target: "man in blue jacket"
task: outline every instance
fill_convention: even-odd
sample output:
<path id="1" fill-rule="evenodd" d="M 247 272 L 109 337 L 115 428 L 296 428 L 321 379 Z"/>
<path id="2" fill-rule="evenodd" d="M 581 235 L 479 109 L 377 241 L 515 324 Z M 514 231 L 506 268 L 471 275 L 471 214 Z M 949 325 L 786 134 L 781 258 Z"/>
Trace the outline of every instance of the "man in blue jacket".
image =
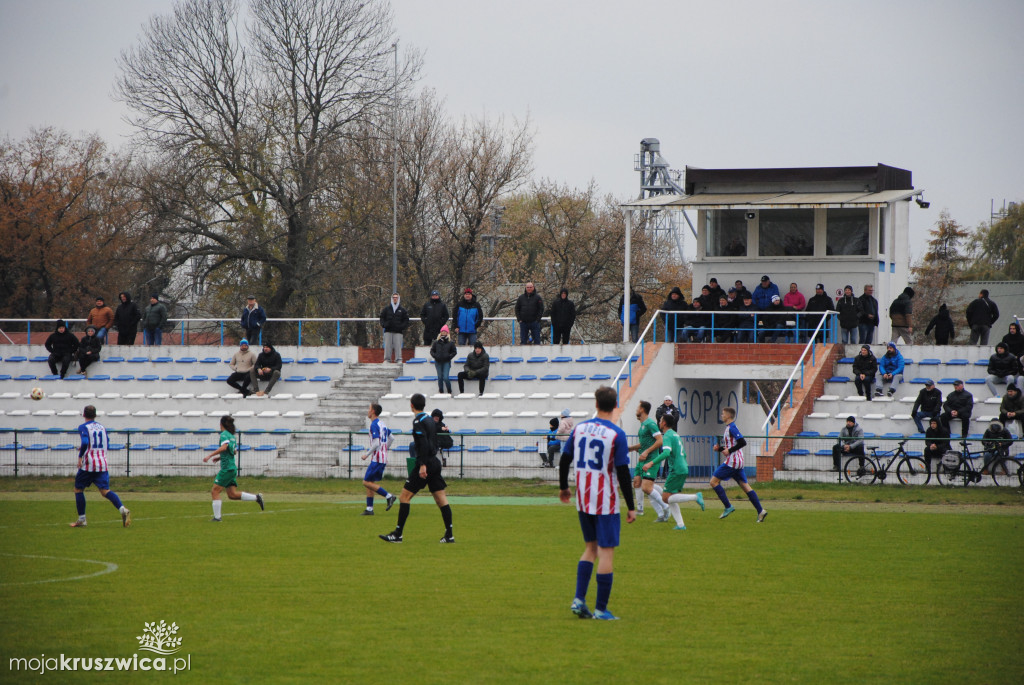
<path id="1" fill-rule="evenodd" d="M 478 329 L 484 318 L 481 306 L 477 301 L 472 289 L 468 287 L 464 290 L 462 299 L 457 303 L 453 322 L 459 345 L 475 345 L 477 338 Z"/>
<path id="2" fill-rule="evenodd" d="M 897 349 L 895 342 L 888 342 L 885 355 L 878 359 L 879 372 L 881 377 L 881 385 L 875 392 L 876 397 L 882 396 L 883 392 L 890 398 L 895 394 L 895 385 L 903 383 L 904 360 L 901 353 Z"/>
<path id="3" fill-rule="evenodd" d="M 254 295 L 247 296 L 247 304 L 243 309 L 240 320 L 241 325 L 245 332 L 245 338 L 255 343 L 260 340 L 260 336 L 267 317 L 266 313 L 263 307 L 259 305 Z"/>
<path id="4" fill-rule="evenodd" d="M 760 285 L 754 289 L 753 296 L 754 304 L 758 310 L 765 311 L 771 306 L 773 297 L 778 297 L 781 301 L 781 295 L 777 285 L 773 283 L 768 275 L 764 275 L 761 279 Z"/>

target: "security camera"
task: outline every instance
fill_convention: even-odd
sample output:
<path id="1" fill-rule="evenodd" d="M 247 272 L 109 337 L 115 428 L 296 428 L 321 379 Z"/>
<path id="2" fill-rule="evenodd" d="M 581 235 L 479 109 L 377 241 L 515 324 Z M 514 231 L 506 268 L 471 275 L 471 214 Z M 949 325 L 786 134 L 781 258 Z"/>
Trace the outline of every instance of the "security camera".
<path id="1" fill-rule="evenodd" d="M 756 218 L 756 213 L 752 211 L 748 211 L 750 212 L 746 212 L 745 216 L 747 220 L 752 220 Z"/>
<path id="2" fill-rule="evenodd" d="M 931 203 L 920 198 L 916 198 L 916 202 L 920 208 L 925 209 L 929 208 Z"/>

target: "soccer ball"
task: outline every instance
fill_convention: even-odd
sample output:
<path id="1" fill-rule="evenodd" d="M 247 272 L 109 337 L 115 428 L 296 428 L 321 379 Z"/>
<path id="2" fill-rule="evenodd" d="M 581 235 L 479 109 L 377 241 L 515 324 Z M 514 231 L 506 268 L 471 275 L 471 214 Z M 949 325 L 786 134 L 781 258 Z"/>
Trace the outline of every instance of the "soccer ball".
<path id="1" fill-rule="evenodd" d="M 31 398 L 36 401 L 40 400 L 44 397 L 44 393 L 42 389 L 38 387 L 31 389 L 30 396 Z"/>

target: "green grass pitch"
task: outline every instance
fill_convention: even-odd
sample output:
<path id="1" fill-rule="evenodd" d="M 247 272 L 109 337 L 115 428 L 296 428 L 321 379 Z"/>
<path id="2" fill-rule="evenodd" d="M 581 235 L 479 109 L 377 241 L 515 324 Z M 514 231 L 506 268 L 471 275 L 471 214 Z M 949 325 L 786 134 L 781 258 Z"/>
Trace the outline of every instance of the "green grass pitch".
<path id="1" fill-rule="evenodd" d="M 707 512 L 683 505 L 688 531 L 675 531 L 648 514 L 623 529 L 610 605 L 620 622 L 580 621 L 569 612 L 581 542 L 574 508 L 550 497 L 452 498 L 457 545 L 439 545 L 443 527 L 436 506 L 425 493 L 414 499 L 403 545 L 389 545 L 376 538 L 393 528 L 398 509 L 360 518 L 361 500 L 351 495 L 267 496 L 267 512 L 260 513 L 254 502 L 224 502 L 224 522 L 212 524 L 204 485 L 191 494 L 121 495 L 134 512 L 135 524 L 125 531 L 115 510 L 93 490 L 87 492 L 89 527 L 71 530 L 75 506 L 70 492 L 0 499 L 0 682 L 145 682 L 171 673 L 17 673 L 8 666 L 10 657 L 71 656 L 131 657 L 146 622 L 175 622 L 191 667 L 173 682 L 516 683 L 593 682 L 1020 683 L 1024 668 L 1020 582 L 1024 559 L 1024 519 L 1018 509 L 1002 515 L 981 509 L 765 501 L 772 514 L 759 526 L 749 503 L 733 495 L 738 513 L 719 521 L 720 505 L 710 497 Z M 587 602 L 592 606 L 597 585 L 592 582 Z"/>

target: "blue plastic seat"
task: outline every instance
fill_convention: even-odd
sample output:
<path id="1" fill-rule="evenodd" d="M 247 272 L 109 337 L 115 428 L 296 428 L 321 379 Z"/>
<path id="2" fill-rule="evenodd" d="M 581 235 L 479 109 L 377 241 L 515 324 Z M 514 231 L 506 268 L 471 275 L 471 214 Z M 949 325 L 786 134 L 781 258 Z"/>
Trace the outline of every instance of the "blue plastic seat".
<path id="1" fill-rule="evenodd" d="M 543 356 L 535 356 L 527 359 L 527 363 L 546 363 L 548 360 L 548 358 Z"/>
<path id="2" fill-rule="evenodd" d="M 849 378 L 845 376 L 834 376 L 830 378 L 829 377 L 828 382 L 837 383 L 845 383 L 850 382 Z"/>
<path id="3" fill-rule="evenodd" d="M 587 363 L 596 362 L 597 358 L 593 356 L 582 356 L 578 358 L 577 357 L 576 362 L 579 363 Z"/>
<path id="4" fill-rule="evenodd" d="M 453 363 L 458 364 L 465 364 L 468 358 L 464 357 L 460 357 L 456 359 L 455 359 Z M 493 362 L 495 361 L 492 357 L 491 361 Z"/>
<path id="5" fill-rule="evenodd" d="M 294 358 L 288 357 L 282 357 L 282 364 L 290 364 L 295 362 Z"/>
<path id="6" fill-rule="evenodd" d="M 181 375 L 170 375 L 162 378 L 163 381 L 181 381 L 185 378 Z"/>
<path id="7" fill-rule="evenodd" d="M 501 430 L 496 428 L 487 428 L 480 431 L 480 435 L 501 435 Z"/>
<path id="8" fill-rule="evenodd" d="M 425 364 L 428 360 L 425 358 L 413 357 L 404 362 L 407 364 Z"/>
<path id="9" fill-rule="evenodd" d="M 286 382 L 305 382 L 307 377 L 303 376 L 290 376 L 280 379 Z"/>
<path id="10" fill-rule="evenodd" d="M 510 375 L 498 375 L 491 378 L 492 381 L 510 381 L 514 378 Z"/>
<path id="11" fill-rule="evenodd" d="M 207 381 L 208 377 L 204 375 L 195 375 L 193 376 L 189 376 L 186 380 L 193 382 Z"/>
<path id="12" fill-rule="evenodd" d="M 417 380 L 412 376 L 400 376 L 393 378 L 394 382 L 411 382 Z"/>
<path id="13" fill-rule="evenodd" d="M 467 451 L 473 453 L 481 453 L 490 451 L 490 447 L 483 445 L 475 445 L 468 448 Z"/>
<path id="14" fill-rule="evenodd" d="M 157 357 L 152 360 L 153 363 L 169 363 L 173 361 L 174 360 L 170 357 Z"/>
<path id="15" fill-rule="evenodd" d="M 254 448 L 250 445 L 245 444 L 241 444 L 237 446 L 237 451 L 240 452 L 250 451 Z"/>
<path id="16" fill-rule="evenodd" d="M 48 356 L 34 356 L 36 357 L 32 357 L 29 361 L 34 362 L 44 362 L 42 363 L 48 362 L 49 358 Z"/>
<path id="17" fill-rule="evenodd" d="M 518 451 L 522 453 L 537 453 L 536 447 L 529 445 L 525 445 L 520 447 L 519 447 Z"/>
<path id="18" fill-rule="evenodd" d="M 218 357 L 207 357 L 200 360 L 200 363 L 208 364 L 215 363 L 221 363 L 222 360 Z"/>
<path id="19" fill-rule="evenodd" d="M 980 359 L 974 362 L 975 367 L 976 366 L 980 366 L 987 367 L 988 363 L 988 361 L 984 359 Z"/>
<path id="20" fill-rule="evenodd" d="M 941 360 L 934 358 L 927 358 L 921 360 L 917 365 L 924 366 L 936 366 L 940 364 Z M 904 360 L 904 364 L 906 365 L 906 360 Z"/>
<path id="21" fill-rule="evenodd" d="M 11 380 L 11 376 L 8 374 L 0 374 L 0 381 L 2 381 Z"/>
<path id="22" fill-rule="evenodd" d="M 159 376 L 155 375 L 145 375 L 137 377 L 136 381 L 141 381 L 150 382 L 159 380 Z"/>
<path id="23" fill-rule="evenodd" d="M 211 377 L 211 380 L 217 382 L 226 382 L 229 377 L 228 375 L 219 375 Z"/>
<path id="24" fill-rule="evenodd" d="M 107 364 L 114 363 L 121 363 L 125 361 L 124 357 L 116 356 L 108 357 L 103 359 L 102 361 Z"/>
<path id="25" fill-rule="evenodd" d="M 505 364 L 506 363 L 522 363 L 524 358 L 520 357 L 516 357 L 512 356 L 514 357 L 509 357 L 503 360 Z"/>
<path id="26" fill-rule="evenodd" d="M 856 360 L 852 357 L 844 357 L 839 360 L 838 363 L 845 364 L 851 364 Z"/>
<path id="27" fill-rule="evenodd" d="M 130 449 L 134 451 L 147 451 L 153 448 L 149 443 L 142 442 L 140 443 L 132 444 Z M 220 445 L 213 445 L 206 448 L 211 451 L 218 449 Z"/>
<path id="28" fill-rule="evenodd" d="M 51 451 L 69 451 L 76 448 L 76 446 L 68 443 L 61 443 L 56 445 L 51 446 Z"/>
<path id="29" fill-rule="evenodd" d="M 787 456 L 807 456 L 811 454 L 809 450 L 805 449 L 793 449 L 787 452 Z"/>
<path id="30" fill-rule="evenodd" d="M 194 451 L 198 451 L 202 449 L 200 445 L 192 443 L 186 444 L 178 446 L 178 451 L 186 451 L 190 452 Z"/>
<path id="31" fill-rule="evenodd" d="M 436 382 L 437 380 L 437 376 L 425 376 L 418 379 L 422 382 Z"/>
<path id="32" fill-rule="evenodd" d="M 464 435 L 474 435 L 478 433 L 475 429 L 467 428 L 463 428 L 455 431 L 453 434 Z"/>
<path id="33" fill-rule="evenodd" d="M 590 380 L 599 381 L 611 380 L 611 376 L 607 374 L 596 374 L 591 376 L 590 375 Z"/>
<path id="34" fill-rule="evenodd" d="M 820 449 L 815 452 L 815 456 L 832 456 L 832 452 L 831 449 Z"/>
<path id="35" fill-rule="evenodd" d="M 125 449 L 125 443 L 109 443 L 107 447 L 108 451 L 120 451 Z"/>
<path id="36" fill-rule="evenodd" d="M 890 432 L 882 435 L 882 439 L 901 439 L 905 436 L 902 433 Z"/>
<path id="37" fill-rule="evenodd" d="M 270 444 L 264 444 L 255 447 L 255 451 L 261 452 L 265 452 L 274 451 L 277 449 L 276 445 Z"/>
<path id="38" fill-rule="evenodd" d="M 582 374 L 573 374 L 565 376 L 565 381 L 581 381 L 586 379 L 586 376 Z"/>
<path id="39" fill-rule="evenodd" d="M 506 429 L 505 434 L 508 435 L 525 435 L 527 430 L 520 428 L 511 428 L 507 430 Z"/>
<path id="40" fill-rule="evenodd" d="M 334 357 L 330 357 L 321 361 L 321 363 L 326 364 L 339 364 L 343 363 L 343 359 Z"/>
<path id="41" fill-rule="evenodd" d="M 572 358 L 567 356 L 559 356 L 552 359 L 551 360 L 552 363 L 567 363 L 572 362 Z"/>
<path id="42" fill-rule="evenodd" d="M 194 357 L 181 357 L 183 358 L 176 359 L 174 363 L 187 364 L 196 363 L 198 360 Z"/>
<path id="43" fill-rule="evenodd" d="M 13 357 L 8 357 L 6 361 L 11 362 L 26 362 L 28 357 L 22 356 L 11 356 Z"/>
<path id="44" fill-rule="evenodd" d="M 515 447 L 507 445 L 501 445 L 494 448 L 493 452 L 515 452 Z"/>
<path id="45" fill-rule="evenodd" d="M 537 380 L 537 376 L 530 374 L 524 374 L 516 377 L 515 381 L 533 381 Z"/>
<path id="46" fill-rule="evenodd" d="M 130 381 L 134 381 L 134 375 L 118 375 L 111 380 L 121 382 Z"/>
<path id="47" fill-rule="evenodd" d="M 300 364 L 315 364 L 319 363 L 319 359 L 315 358 L 306 357 L 298 360 L 297 363 Z"/>
<path id="48" fill-rule="evenodd" d="M 986 383 L 986 380 L 982 378 L 970 378 L 965 380 L 965 385 L 982 385 Z"/>
<path id="49" fill-rule="evenodd" d="M 105 381 L 110 380 L 110 376 L 106 374 L 98 374 L 90 377 L 90 380 L 95 381 Z"/>
<path id="50" fill-rule="evenodd" d="M 557 381 L 561 380 L 561 376 L 557 374 L 546 374 L 539 379 L 542 381 Z"/>
<path id="51" fill-rule="evenodd" d="M 281 434 L 287 434 L 291 433 L 291 429 L 287 428 L 276 428 L 271 431 L 272 433 Z"/>
<path id="52" fill-rule="evenodd" d="M 314 376 L 309 379 L 310 382 L 328 382 L 332 379 L 328 376 L 319 375 L 321 376 Z"/>
<path id="53" fill-rule="evenodd" d="M 45 444 L 41 443 L 34 443 L 29 445 L 23 445 L 22 449 L 29 451 L 42 451 L 47 450 L 49 446 Z"/>
<path id="54" fill-rule="evenodd" d="M 621 362 L 622 358 L 618 356 L 606 356 L 601 358 L 601 362 Z"/>
<path id="55" fill-rule="evenodd" d="M 947 366 L 968 366 L 968 359 L 956 358 L 958 359 L 952 359 L 946 362 Z"/>
<path id="56" fill-rule="evenodd" d="M 922 385 L 927 383 L 930 379 L 922 377 L 916 377 L 910 380 L 910 384 L 920 384 Z"/>
<path id="57" fill-rule="evenodd" d="M 171 451 L 176 449 L 176 446 L 174 444 L 164 443 L 156 445 L 153 449 L 156 451 Z"/>
<path id="58" fill-rule="evenodd" d="M 78 374 L 70 374 L 64 378 L 67 381 L 79 381 L 84 380 L 85 376 Z"/>
<path id="59" fill-rule="evenodd" d="M 820 433 L 817 431 L 802 431 L 797 434 L 797 437 L 820 437 Z"/>
<path id="60" fill-rule="evenodd" d="M 43 381 L 55 381 L 60 379 L 59 375 L 48 374 L 40 377 L 38 380 Z M 10 379 L 10 375 L 6 378 Z"/>

